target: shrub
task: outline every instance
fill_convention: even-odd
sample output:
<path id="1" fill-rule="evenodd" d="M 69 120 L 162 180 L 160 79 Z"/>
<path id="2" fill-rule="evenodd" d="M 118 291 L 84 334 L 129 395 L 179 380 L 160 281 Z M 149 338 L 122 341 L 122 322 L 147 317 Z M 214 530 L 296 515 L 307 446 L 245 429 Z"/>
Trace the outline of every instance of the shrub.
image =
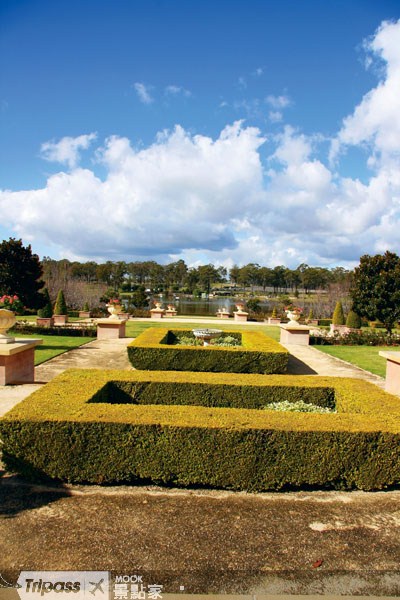
<path id="1" fill-rule="evenodd" d="M 54 308 L 54 314 L 57 315 L 67 315 L 68 311 L 67 312 L 67 307 L 64 295 L 63 290 L 59 290 Z"/>
<path id="2" fill-rule="evenodd" d="M 310 334 L 310 344 L 315 345 L 358 345 L 381 346 L 396 346 L 400 345 L 400 334 L 395 334 L 389 335 L 387 332 L 371 330 L 363 331 L 357 330 L 359 331 L 351 331 L 342 335 L 337 334 L 332 336 L 327 333 L 329 332 L 314 332 Z"/>
<path id="3" fill-rule="evenodd" d="M 176 345 L 176 340 L 183 336 L 192 336 L 192 330 L 169 330 L 165 328 L 148 328 L 135 339 L 128 347 L 128 354 L 131 364 L 137 369 L 187 371 L 201 371 L 243 373 L 282 373 L 286 371 L 288 356 L 288 351 L 277 342 L 260 332 L 239 332 L 231 331 L 225 332 L 241 341 L 242 345 L 237 347 L 223 347 L 212 345 L 206 346 L 184 346 Z"/>
<path id="4" fill-rule="evenodd" d="M 345 319 L 344 315 L 343 308 L 341 301 L 337 301 L 332 318 L 332 323 L 335 325 L 345 325 Z"/>
<path id="5" fill-rule="evenodd" d="M 332 322 L 332 319 L 318 319 L 318 325 L 321 326 L 329 327 Z"/>
<path id="6" fill-rule="evenodd" d="M 361 327 L 361 319 L 358 314 L 354 311 L 350 310 L 347 317 L 346 322 L 346 326 L 353 329 L 360 329 Z"/>
<path id="7" fill-rule="evenodd" d="M 246 301 L 247 308 L 248 310 L 257 313 L 261 311 L 260 301 L 261 302 L 259 298 L 251 298 Z"/>
<path id="8" fill-rule="evenodd" d="M 97 337 L 97 327 L 88 325 L 83 327 L 69 326 L 64 326 L 42 327 L 21 321 L 17 321 L 10 331 L 17 334 L 19 333 L 28 334 L 50 335 L 61 336 L 86 337 Z"/>
<path id="9" fill-rule="evenodd" d="M 71 370 L 63 373 L 18 404 L 0 420 L 0 432 L 3 444 L 3 459 L 7 468 L 32 478 L 47 477 L 73 482 L 108 483 L 148 480 L 176 485 L 195 485 L 253 491 L 279 490 L 289 487 L 313 486 L 343 489 L 382 489 L 400 482 L 400 411 L 398 398 L 365 381 L 337 378 L 305 376 L 271 376 L 235 374 L 80 370 Z M 307 414 L 259 409 L 268 401 L 283 401 L 290 393 L 296 402 L 309 392 L 312 397 L 319 390 L 320 395 L 333 393 L 337 414 Z"/>
<path id="10" fill-rule="evenodd" d="M 46 287 L 42 292 L 44 305 L 41 309 L 39 309 L 37 313 L 40 318 L 51 318 L 53 315 L 53 311 L 51 302 L 48 290 Z"/>

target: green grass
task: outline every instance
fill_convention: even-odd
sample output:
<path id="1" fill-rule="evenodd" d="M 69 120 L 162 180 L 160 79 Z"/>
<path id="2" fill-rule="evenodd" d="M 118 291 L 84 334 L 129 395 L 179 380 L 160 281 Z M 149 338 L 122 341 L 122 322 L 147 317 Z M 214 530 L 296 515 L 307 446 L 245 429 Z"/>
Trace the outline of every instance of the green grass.
<path id="1" fill-rule="evenodd" d="M 190 323 L 177 321 L 172 324 L 172 323 L 157 322 L 149 320 L 148 322 L 140 321 L 130 321 L 126 323 L 126 336 L 134 338 L 150 327 L 167 327 L 173 329 L 186 329 L 190 327 Z M 254 331 L 260 331 L 264 333 L 268 336 L 277 341 L 280 339 L 280 328 L 275 326 L 267 326 L 262 324 L 258 325 L 240 325 L 235 322 L 231 321 L 225 325 L 216 324 L 215 326 L 212 324 L 204 324 L 200 325 L 203 327 L 217 328 L 223 330 Z M 193 327 L 194 329 L 196 325 L 194 318 Z"/>
<path id="2" fill-rule="evenodd" d="M 395 351 L 396 348 L 385 346 L 315 346 L 313 347 L 325 353 L 348 362 L 357 366 L 378 376 L 385 377 L 386 371 L 386 359 L 378 355 L 380 351 Z"/>
<path id="3" fill-rule="evenodd" d="M 43 343 L 35 348 L 35 366 L 36 366 L 70 350 L 78 347 L 95 339 L 96 338 L 84 337 L 56 336 L 42 336 Z M 32 334 L 29 335 L 25 334 L 18 334 L 17 338 L 31 338 L 38 339 L 39 336 Z"/>

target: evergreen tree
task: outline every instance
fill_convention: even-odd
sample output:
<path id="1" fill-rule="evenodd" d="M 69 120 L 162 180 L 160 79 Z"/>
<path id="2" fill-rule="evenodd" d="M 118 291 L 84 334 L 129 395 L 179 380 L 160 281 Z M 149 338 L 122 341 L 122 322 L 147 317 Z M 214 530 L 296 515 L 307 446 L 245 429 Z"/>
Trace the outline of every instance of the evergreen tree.
<path id="1" fill-rule="evenodd" d="M 57 296 L 57 297 L 54 309 L 54 314 L 57 315 L 67 315 L 67 307 L 64 295 L 63 290 L 60 290 Z"/>
<path id="2" fill-rule="evenodd" d="M 38 256 L 32 253 L 31 246 L 24 247 L 21 240 L 11 238 L 0 243 L 0 294 L 17 295 L 23 304 L 29 308 L 37 308 L 42 306 L 43 296 L 38 292 L 43 288 L 44 284 L 40 279 L 42 275 L 42 266 Z"/>
<path id="3" fill-rule="evenodd" d="M 46 287 L 41 294 L 43 298 L 43 306 L 42 308 L 38 310 L 38 316 L 41 318 L 51 318 L 53 314 L 53 311 L 51 302 L 48 290 Z"/>
<path id="4" fill-rule="evenodd" d="M 387 251 L 384 255 L 377 255 L 373 256 L 365 255 L 361 257 L 359 266 L 355 269 L 352 287 L 350 292 L 353 300 L 353 308 L 361 317 L 365 317 L 370 320 L 378 320 L 382 322 L 390 334 L 395 324 L 400 318 L 400 257 L 393 253 Z"/>
<path id="5" fill-rule="evenodd" d="M 335 325 L 345 325 L 345 319 L 344 315 L 343 308 L 341 301 L 338 301 L 336 304 L 332 319 L 332 323 Z"/>
<path id="6" fill-rule="evenodd" d="M 357 313 L 353 310 L 350 310 L 347 317 L 346 322 L 346 326 L 353 329 L 360 329 L 361 327 L 361 319 Z"/>

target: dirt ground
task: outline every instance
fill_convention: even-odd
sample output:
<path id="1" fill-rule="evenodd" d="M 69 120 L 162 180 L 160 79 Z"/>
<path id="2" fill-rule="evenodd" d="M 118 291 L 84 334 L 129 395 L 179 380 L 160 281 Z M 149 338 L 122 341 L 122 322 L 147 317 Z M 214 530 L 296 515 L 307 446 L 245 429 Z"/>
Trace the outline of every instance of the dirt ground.
<path id="1" fill-rule="evenodd" d="M 400 491 L 370 493 L 310 492 L 254 494 L 221 491 L 168 489 L 154 486 L 130 487 L 67 486 L 41 487 L 24 484 L 13 476 L 4 476 L 0 486 L 0 573 L 9 581 L 15 581 L 21 570 L 106 570 L 118 575 L 140 574 L 148 581 L 162 584 L 165 592 L 176 593 L 183 589 L 187 594 L 347 594 L 400 596 Z"/>

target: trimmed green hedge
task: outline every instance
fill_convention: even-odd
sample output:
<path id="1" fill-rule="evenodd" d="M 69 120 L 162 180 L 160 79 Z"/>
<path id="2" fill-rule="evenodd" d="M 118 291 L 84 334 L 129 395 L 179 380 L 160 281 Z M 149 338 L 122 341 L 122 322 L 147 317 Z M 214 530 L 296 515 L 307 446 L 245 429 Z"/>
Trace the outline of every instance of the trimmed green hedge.
<path id="1" fill-rule="evenodd" d="M 0 420 L 0 432 L 3 444 L 3 459 L 7 468 L 29 477 L 49 477 L 72 482 L 110 483 L 148 480 L 177 485 L 199 485 L 239 490 L 264 491 L 306 486 L 370 490 L 400 484 L 400 410 L 398 398 L 365 381 L 324 377 L 279 375 L 267 377 L 259 375 L 170 372 L 71 370 L 65 372 L 20 403 Z M 283 396 L 285 386 L 298 388 L 289 392 L 295 396 L 327 388 L 327 396 L 334 394 L 337 413 L 327 414 L 298 413 L 210 406 L 220 397 L 234 407 L 241 395 L 244 399 L 243 404 L 248 407 L 254 398 L 277 398 Z M 125 398 L 123 403 L 104 403 L 110 389 L 114 384 Z M 168 402 L 175 398 L 176 404 L 134 404 L 135 400 L 161 401 L 162 393 L 168 393 Z M 180 404 L 186 395 L 191 405 Z"/>
<path id="2" fill-rule="evenodd" d="M 197 346 L 174 345 L 175 338 L 192 335 L 192 329 L 172 330 L 165 328 L 148 328 L 137 337 L 128 347 L 128 355 L 131 363 L 136 369 L 153 370 L 192 371 L 242 373 L 260 373 L 269 374 L 286 372 L 289 353 L 282 345 L 260 332 L 222 331 L 226 335 L 231 335 L 241 340 L 242 345 L 237 347 Z"/>
<path id="3" fill-rule="evenodd" d="M 50 327 L 45 327 L 19 322 L 17 321 L 13 327 L 9 331 L 15 334 L 21 333 L 26 334 L 51 335 L 56 336 L 83 337 L 97 337 L 97 330 L 96 326 L 85 325 L 81 327 L 56 326 Z"/>

